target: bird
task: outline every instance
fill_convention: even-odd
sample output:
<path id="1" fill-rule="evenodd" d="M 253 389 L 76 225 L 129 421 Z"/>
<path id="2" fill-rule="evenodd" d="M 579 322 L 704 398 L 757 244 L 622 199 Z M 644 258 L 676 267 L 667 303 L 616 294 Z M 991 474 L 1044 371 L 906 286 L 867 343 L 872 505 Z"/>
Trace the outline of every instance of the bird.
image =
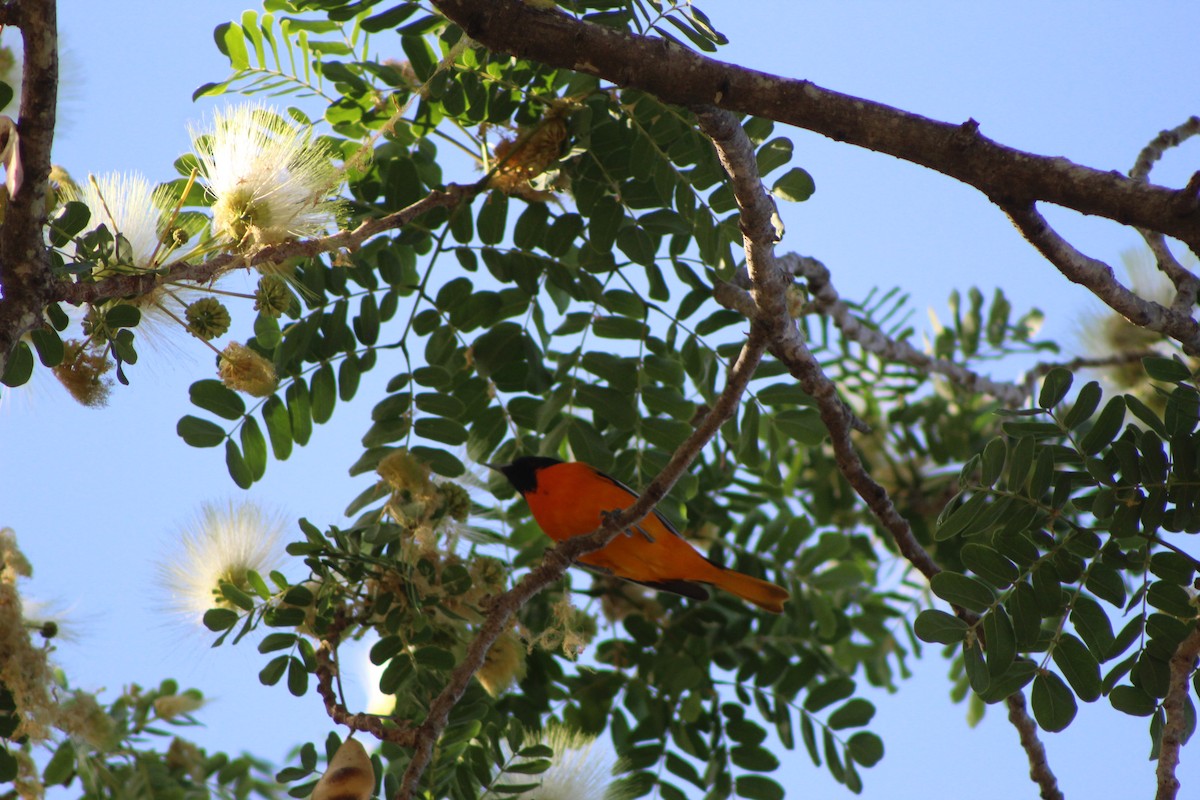
<path id="1" fill-rule="evenodd" d="M 715 564 L 690 545 L 664 516 L 656 511 L 600 549 L 581 556 L 578 563 L 590 570 L 698 600 L 706 600 L 710 596 L 703 584 L 716 586 L 770 612 L 780 614 L 791 594 L 780 586 Z M 484 464 L 503 475 L 524 498 L 541 530 L 558 542 L 594 531 L 604 523 L 606 512 L 625 510 L 634 503 L 638 495 L 623 483 L 583 462 L 567 462 L 544 456 L 522 456 L 507 464 Z"/>

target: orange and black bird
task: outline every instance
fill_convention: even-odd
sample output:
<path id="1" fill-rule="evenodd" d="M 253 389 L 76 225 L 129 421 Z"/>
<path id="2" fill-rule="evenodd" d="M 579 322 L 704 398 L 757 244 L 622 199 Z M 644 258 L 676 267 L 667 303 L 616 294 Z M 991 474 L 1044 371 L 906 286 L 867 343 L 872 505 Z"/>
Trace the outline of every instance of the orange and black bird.
<path id="1" fill-rule="evenodd" d="M 686 542 L 667 519 L 656 511 L 599 550 L 580 557 L 582 567 L 699 600 L 710 597 L 702 584 L 714 585 L 772 613 L 781 613 L 790 594 L 782 587 L 712 563 Z M 634 503 L 638 495 L 622 483 L 582 462 L 565 462 L 549 457 L 525 456 L 506 464 L 486 464 L 504 475 L 527 502 L 536 522 L 547 535 L 558 542 L 594 531 L 604 523 L 604 512 L 622 511 Z"/>

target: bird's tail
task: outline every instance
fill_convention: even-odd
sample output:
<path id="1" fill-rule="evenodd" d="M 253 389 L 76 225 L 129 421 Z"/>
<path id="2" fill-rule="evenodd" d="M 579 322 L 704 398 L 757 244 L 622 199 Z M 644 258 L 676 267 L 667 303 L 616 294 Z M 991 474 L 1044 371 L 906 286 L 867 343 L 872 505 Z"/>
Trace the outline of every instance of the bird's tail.
<path id="1" fill-rule="evenodd" d="M 772 613 L 782 613 L 784 604 L 790 597 L 790 592 L 777 585 L 730 569 L 721 569 L 712 584 Z"/>

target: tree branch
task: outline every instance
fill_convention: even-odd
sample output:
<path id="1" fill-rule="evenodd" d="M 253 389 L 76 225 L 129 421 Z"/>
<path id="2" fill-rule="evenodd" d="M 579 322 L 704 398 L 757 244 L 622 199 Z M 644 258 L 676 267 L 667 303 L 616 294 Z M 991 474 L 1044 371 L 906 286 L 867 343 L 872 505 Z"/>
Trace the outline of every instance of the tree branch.
<path id="1" fill-rule="evenodd" d="M 1036 724 L 1028 715 L 1025 697 L 1023 691 L 1016 691 L 1005 700 L 1009 710 L 1008 719 L 1018 731 L 1020 742 L 1027 755 L 1030 765 L 1030 778 L 1040 787 L 1042 800 L 1062 800 L 1063 796 L 1057 785 L 1056 779 L 1048 764 L 1045 749 L 1038 737 Z"/>
<path id="2" fill-rule="evenodd" d="M 1115 277 L 1112 268 L 1103 262 L 1085 255 L 1076 249 L 1053 229 L 1031 203 L 1017 205 L 1001 204 L 1002 208 L 1026 238 L 1068 279 L 1086 287 L 1104 302 L 1135 325 L 1159 332 L 1180 342 L 1185 352 L 1193 355 L 1200 354 L 1200 325 L 1187 313 L 1181 313 L 1140 297 L 1124 287 Z"/>
<path id="3" fill-rule="evenodd" d="M 1176 289 L 1176 295 L 1171 305 L 1172 310 L 1178 313 L 1190 313 L 1200 291 L 1200 281 L 1195 274 L 1183 267 L 1171 252 L 1162 233 L 1138 227 L 1140 233 L 1155 256 L 1158 268 L 1171 279 Z M 1152 167 L 1164 154 L 1167 149 L 1178 146 L 1190 137 L 1200 133 L 1200 117 L 1192 116 L 1182 124 L 1172 129 L 1160 132 L 1139 154 L 1129 174 L 1133 180 L 1147 182 Z"/>
<path id="4" fill-rule="evenodd" d="M 50 262 L 42 238 L 51 152 L 55 125 L 58 73 L 56 8 L 54 0 L 24 0 L 18 4 L 5 6 L 9 22 L 20 27 L 24 49 L 23 80 L 18 124 L 20 156 L 24 172 L 23 189 L 9 202 L 0 231 L 0 375 L 5 371 L 9 355 L 22 336 L 44 324 L 43 313 L 51 287 Z"/>
<path id="5" fill-rule="evenodd" d="M 608 518 L 604 525 L 591 533 L 569 539 L 549 549 L 538 567 L 530 571 L 516 586 L 493 600 L 485 619 L 444 689 L 433 701 L 425 720 L 416 731 L 413 757 L 401 781 L 395 800 L 410 800 L 417 794 L 422 776 L 431 759 L 434 746 L 448 722 L 450 713 L 461 698 L 474 674 L 480 669 L 491 646 L 506 629 L 512 616 L 531 598 L 563 576 L 568 568 L 582 556 L 599 549 L 650 514 L 702 449 L 717 433 L 721 425 L 735 414 L 746 386 L 757 368 L 765 348 L 765 336 L 753 325 L 749 337 L 728 374 L 725 387 L 712 407 L 685 441 L 678 447 L 662 472 L 650 483 L 632 506 Z"/>
<path id="6" fill-rule="evenodd" d="M 1172 190 L 1073 163 L 1063 158 L 1037 155 L 1006 147 L 981 135 L 974 119 L 960 124 L 937 121 L 878 103 L 824 89 L 807 81 L 790 79 L 717 61 L 658 38 L 647 37 L 579 21 L 557 11 L 539 9 L 521 0 L 432 0 L 435 6 L 487 48 L 596 76 L 621 86 L 644 90 L 667 102 L 689 107 L 708 105 L 769 118 L 933 169 L 975 187 L 1000 205 L 1021 205 L 1044 201 L 1174 236 L 1195 247 L 1200 245 L 1200 210 L 1194 190 Z"/>
<path id="7" fill-rule="evenodd" d="M 1157 769 L 1157 788 L 1156 800 L 1174 800 L 1181 785 L 1176 775 L 1182 745 L 1186 734 L 1186 708 L 1190 679 L 1196 668 L 1197 657 L 1200 653 L 1200 627 L 1194 626 L 1188 636 L 1181 643 L 1169 661 L 1170 687 L 1162 703 L 1166 718 L 1161 735 Z"/>
<path id="8" fill-rule="evenodd" d="M 948 360 L 934 358 L 903 341 L 893 340 L 881 331 L 862 323 L 842 300 L 831 282 L 829 270 L 817 259 L 792 253 L 788 253 L 778 257 L 779 264 L 790 273 L 805 278 L 813 299 L 812 306 L 820 313 L 830 318 L 844 335 L 884 360 L 909 364 L 926 374 L 938 373 L 969 391 L 989 394 L 1008 407 L 1020 406 L 1029 395 L 1030 390 L 1024 386 L 996 381 Z M 714 291 L 715 299 L 727 308 L 744 313 L 752 307 L 749 294 L 735 285 L 719 284 Z"/>
<path id="9" fill-rule="evenodd" d="M 451 184 L 442 190 L 435 190 L 409 206 L 382 217 L 366 220 L 354 229 L 319 238 L 291 241 L 263 248 L 249 255 L 230 253 L 220 255 L 199 264 L 192 264 L 183 259 L 166 266 L 159 272 L 115 276 L 94 282 L 56 283 L 51 294 L 51 301 L 62 301 L 77 305 L 117 297 L 139 296 L 148 293 L 164 282 L 190 282 L 202 284 L 213 280 L 231 269 L 274 263 L 297 257 L 311 257 L 334 250 L 357 247 L 371 237 L 388 230 L 399 228 L 435 208 L 453 208 L 464 202 L 470 202 L 488 187 L 485 180 L 469 185 Z"/>
<path id="10" fill-rule="evenodd" d="M 919 543 L 906 520 L 900 515 L 886 490 L 869 476 L 850 439 L 853 416 L 837 396 L 835 387 L 804 342 L 795 323 L 788 313 L 783 289 L 792 279 L 774 254 L 775 230 L 772 223 L 774 204 L 759 179 L 752 142 L 730 113 L 701 109 L 696 112 L 701 130 L 711 138 L 733 184 L 733 191 L 741 212 L 741 223 L 756 315 L 753 323 L 769 332 L 769 351 L 783 362 L 808 394 L 815 399 L 823 423 L 830 434 L 838 468 L 892 538 L 901 554 L 929 580 L 942 569 Z M 1031 777 L 1039 784 L 1045 800 L 1062 800 L 1053 774 L 1050 770 L 1033 720 L 1027 715 L 1023 693 L 1019 691 L 1008 698 L 1009 718 L 1017 728 L 1031 767 Z M 979 625 L 978 615 L 958 607 L 956 613 L 975 628 Z"/>

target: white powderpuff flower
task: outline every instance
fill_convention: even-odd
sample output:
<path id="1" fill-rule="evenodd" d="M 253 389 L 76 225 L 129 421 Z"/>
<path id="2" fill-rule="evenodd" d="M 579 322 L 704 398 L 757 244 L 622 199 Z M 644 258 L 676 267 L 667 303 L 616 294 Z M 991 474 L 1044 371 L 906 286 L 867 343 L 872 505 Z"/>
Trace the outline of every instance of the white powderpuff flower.
<path id="1" fill-rule="evenodd" d="M 160 229 L 164 221 L 162 210 L 170 204 L 169 192 L 163 187 L 156 188 L 140 173 L 107 173 L 99 176 L 92 175 L 82 186 L 64 183 L 63 192 L 66 199 L 81 202 L 87 206 L 90 212 L 89 230 L 104 224 L 114 236 L 120 234 L 129 244 L 129 266 L 141 269 L 155 269 L 170 248 L 160 245 Z"/>
<path id="2" fill-rule="evenodd" d="M 340 181 L 340 171 L 330 162 L 331 151 L 312 140 L 310 131 L 293 123 L 261 104 L 245 104 L 215 113 L 212 127 L 205 130 L 191 129 L 192 144 L 200 164 L 200 178 L 215 201 L 212 207 L 214 234 L 238 249 L 252 249 L 279 243 L 290 238 L 323 234 L 333 222 L 338 202 L 331 197 Z"/>
<path id="3" fill-rule="evenodd" d="M 554 749 L 550 766 L 539 775 L 521 775 L 522 782 L 537 782 L 538 786 L 516 795 L 504 795 L 513 800 L 619 800 L 627 795 L 612 778 L 617 759 L 611 748 L 598 744 L 596 738 L 552 724 L 539 734 L 528 739 L 524 745 L 544 744 Z M 489 800 L 497 800 L 498 795 L 491 793 L 484 796 Z"/>
<path id="4" fill-rule="evenodd" d="M 263 576 L 280 565 L 280 544 L 284 523 L 280 515 L 272 515 L 250 502 L 235 503 L 231 501 L 224 505 L 204 504 L 195 520 L 183 530 L 175 554 L 159 564 L 160 581 L 171 596 L 173 610 L 194 620 L 201 618 L 206 611 L 216 607 L 235 608 L 220 592 L 221 583 L 229 583 L 244 591 L 251 591 L 246 575 L 251 570 Z"/>

